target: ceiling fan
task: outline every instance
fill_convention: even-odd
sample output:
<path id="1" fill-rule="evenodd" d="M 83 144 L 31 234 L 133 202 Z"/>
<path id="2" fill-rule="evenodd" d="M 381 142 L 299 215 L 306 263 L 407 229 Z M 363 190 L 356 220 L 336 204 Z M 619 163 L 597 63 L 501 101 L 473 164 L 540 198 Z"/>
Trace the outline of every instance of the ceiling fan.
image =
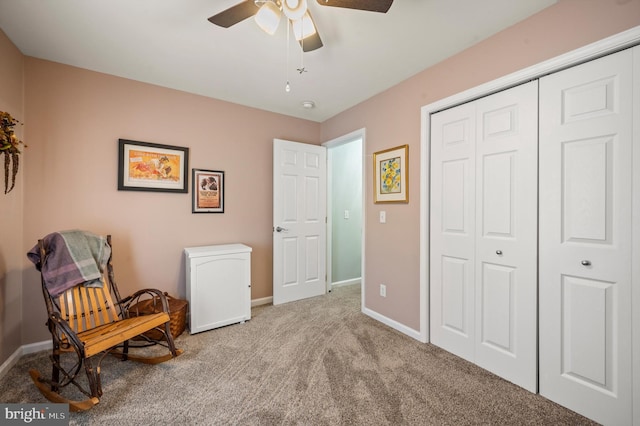
<path id="1" fill-rule="evenodd" d="M 276 32 L 282 13 L 290 21 L 293 29 L 294 35 L 301 45 L 304 52 L 312 51 L 323 46 L 322 41 L 308 9 L 306 0 L 245 0 L 207 19 L 211 22 L 221 27 L 228 28 L 254 15 L 256 22 L 265 32 L 272 34 Z M 394 0 L 316 0 L 319 5 L 353 9 L 367 11 L 387 13 Z"/>

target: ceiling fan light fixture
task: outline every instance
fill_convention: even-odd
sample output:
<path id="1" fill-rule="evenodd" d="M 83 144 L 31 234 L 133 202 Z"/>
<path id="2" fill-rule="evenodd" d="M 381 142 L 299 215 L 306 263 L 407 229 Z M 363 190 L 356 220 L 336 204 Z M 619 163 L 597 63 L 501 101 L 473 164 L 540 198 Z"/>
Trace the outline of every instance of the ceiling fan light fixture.
<path id="1" fill-rule="evenodd" d="M 258 26 L 269 35 L 273 35 L 277 29 L 281 18 L 281 14 L 279 9 L 273 1 L 267 1 L 262 5 L 258 11 L 255 16 L 255 20 Z"/>
<path id="2" fill-rule="evenodd" d="M 290 20 L 294 21 L 302 18 L 307 11 L 307 0 L 282 0 L 282 9 L 284 13 Z"/>
<path id="3" fill-rule="evenodd" d="M 307 11 L 301 18 L 292 22 L 292 24 L 294 35 L 297 41 L 304 39 L 316 33 L 316 29 L 312 19 L 310 15 Z"/>

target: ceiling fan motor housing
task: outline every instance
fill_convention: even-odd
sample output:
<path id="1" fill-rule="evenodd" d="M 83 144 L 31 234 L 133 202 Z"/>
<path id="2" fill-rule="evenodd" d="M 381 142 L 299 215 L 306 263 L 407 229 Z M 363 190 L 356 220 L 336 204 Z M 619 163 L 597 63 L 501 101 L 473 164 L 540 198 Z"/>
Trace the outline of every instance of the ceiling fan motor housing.
<path id="1" fill-rule="evenodd" d="M 254 3 L 258 8 L 262 6 L 263 4 L 268 3 L 273 3 L 277 5 L 279 9 L 281 6 L 281 1 L 279 0 L 254 0 Z"/>
<path id="2" fill-rule="evenodd" d="M 284 13 L 290 20 L 294 21 L 302 18 L 307 10 L 307 4 L 306 0 L 282 0 L 282 8 Z"/>

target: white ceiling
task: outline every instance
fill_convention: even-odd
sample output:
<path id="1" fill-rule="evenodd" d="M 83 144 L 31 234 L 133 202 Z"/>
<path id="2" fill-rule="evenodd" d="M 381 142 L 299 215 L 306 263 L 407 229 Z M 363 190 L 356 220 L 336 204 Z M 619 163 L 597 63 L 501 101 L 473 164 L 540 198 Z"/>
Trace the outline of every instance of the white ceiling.
<path id="1" fill-rule="evenodd" d="M 207 18 L 240 2 L 234 0 L 0 0 L 0 27 L 23 54 L 301 118 L 321 122 L 553 4 L 557 0 L 396 0 L 386 14 L 323 6 L 309 0 L 309 8 L 325 47 L 303 54 L 293 38 L 287 43 L 286 26 L 283 21 L 274 37 L 262 32 L 251 18 L 226 29 L 211 24 Z M 301 107 L 304 100 L 313 100 L 317 106 L 309 111 Z M 292 89 L 288 94 L 284 89 L 288 74 Z M 302 63 L 308 72 L 299 74 L 296 70 Z"/>

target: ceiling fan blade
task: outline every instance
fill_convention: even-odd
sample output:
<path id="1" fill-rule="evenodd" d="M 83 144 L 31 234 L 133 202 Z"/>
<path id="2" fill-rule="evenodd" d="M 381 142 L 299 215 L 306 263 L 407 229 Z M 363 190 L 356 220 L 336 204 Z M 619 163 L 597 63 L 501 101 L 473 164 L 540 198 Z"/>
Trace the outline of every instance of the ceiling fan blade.
<path id="1" fill-rule="evenodd" d="M 318 28 L 309 11 L 307 13 L 312 22 L 315 29 L 315 33 L 299 41 L 304 53 L 305 52 L 309 52 L 318 49 L 323 46 L 322 41 L 320 37 Z"/>
<path id="2" fill-rule="evenodd" d="M 323 6 L 329 6 L 347 8 L 375 12 L 386 13 L 392 5 L 393 0 L 317 0 L 317 3 Z"/>
<path id="3" fill-rule="evenodd" d="M 256 14 L 259 10 L 256 6 L 254 0 L 246 0 L 221 12 L 207 19 L 210 21 L 210 22 L 221 27 L 228 28 Z"/>
<path id="4" fill-rule="evenodd" d="M 304 39 L 299 41 L 300 44 L 304 52 L 309 52 L 317 49 L 323 46 L 323 44 L 318 32 L 316 30 L 316 33 Z"/>

